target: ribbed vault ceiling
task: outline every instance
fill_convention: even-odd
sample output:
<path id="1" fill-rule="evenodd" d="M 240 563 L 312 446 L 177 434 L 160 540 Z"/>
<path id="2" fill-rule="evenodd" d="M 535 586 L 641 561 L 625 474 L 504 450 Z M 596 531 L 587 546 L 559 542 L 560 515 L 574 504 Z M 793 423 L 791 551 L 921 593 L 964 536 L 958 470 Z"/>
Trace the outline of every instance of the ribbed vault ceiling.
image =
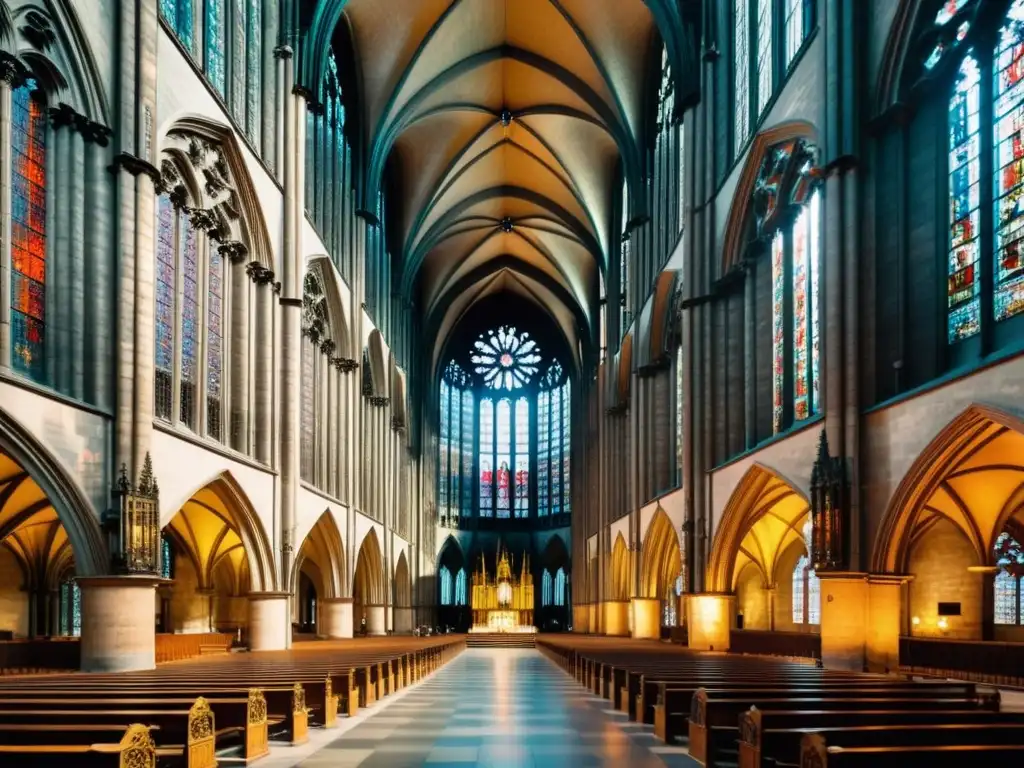
<path id="1" fill-rule="evenodd" d="M 472 304 L 501 290 L 529 298 L 563 328 L 571 350 L 595 325 L 600 271 L 616 245 L 608 240 L 613 218 L 615 176 L 621 160 L 627 169 L 639 165 L 645 91 L 654 21 L 643 0 L 351 0 L 346 6 L 361 72 L 365 138 L 369 156 L 368 195 L 376 195 L 386 169 L 392 177 L 389 216 L 403 253 L 402 288 L 418 298 L 425 315 L 438 330 L 437 349 Z"/>

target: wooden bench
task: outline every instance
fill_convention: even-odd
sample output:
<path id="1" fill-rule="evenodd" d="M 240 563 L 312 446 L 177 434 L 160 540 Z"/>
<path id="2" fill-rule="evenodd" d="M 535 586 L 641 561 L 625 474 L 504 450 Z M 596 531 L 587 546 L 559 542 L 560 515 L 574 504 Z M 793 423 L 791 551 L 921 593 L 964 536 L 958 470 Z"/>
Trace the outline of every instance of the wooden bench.
<path id="1" fill-rule="evenodd" d="M 962 765 L 973 759 L 988 765 L 1003 763 L 1007 765 L 1024 765 L 1024 744 L 969 744 L 922 746 L 887 746 L 849 747 L 831 746 L 820 733 L 811 733 L 804 736 L 801 743 L 800 768 L 930 768 L 943 765 Z"/>
<path id="2" fill-rule="evenodd" d="M 56 765 L 72 765 L 83 768 L 156 768 L 156 747 L 148 727 L 141 724 L 133 724 L 124 730 L 121 740 L 114 743 L 46 744 L 0 744 L 0 763 L 25 768 L 52 768 Z"/>

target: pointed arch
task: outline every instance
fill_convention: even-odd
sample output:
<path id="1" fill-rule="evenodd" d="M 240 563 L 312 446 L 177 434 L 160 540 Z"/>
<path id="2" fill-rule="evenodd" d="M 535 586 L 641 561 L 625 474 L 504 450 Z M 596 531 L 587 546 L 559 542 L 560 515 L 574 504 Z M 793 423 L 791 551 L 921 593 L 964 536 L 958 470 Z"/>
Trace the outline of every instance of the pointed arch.
<path id="1" fill-rule="evenodd" d="M 546 569 L 550 571 L 553 576 L 560 567 L 564 567 L 568 571 L 570 566 L 570 560 L 569 551 L 562 537 L 556 533 L 549 538 L 544 548 L 542 558 L 542 566 Z"/>
<path id="2" fill-rule="evenodd" d="M 981 404 L 971 404 L 935 436 L 906 473 L 890 500 L 875 538 L 872 559 L 872 571 L 898 574 L 905 570 L 913 544 L 925 528 L 935 523 L 933 518 L 946 518 L 970 540 L 979 564 L 994 565 L 993 552 L 995 541 L 1011 517 L 1024 506 L 1024 420 L 1019 415 Z"/>
<path id="3" fill-rule="evenodd" d="M 721 268 L 718 278 L 724 276 L 743 260 L 748 243 L 746 239 L 749 229 L 748 224 L 755 211 L 751 203 L 755 189 L 755 184 L 766 155 L 770 149 L 783 142 L 802 138 L 814 143 L 817 139 L 817 131 L 812 123 L 796 120 L 779 124 L 757 134 L 753 140 L 734 192 L 722 239 Z"/>
<path id="4" fill-rule="evenodd" d="M 630 569 L 631 555 L 621 531 L 617 537 L 613 546 L 611 556 L 611 600 L 629 600 Z"/>
<path id="5" fill-rule="evenodd" d="M 778 560 L 787 547 L 796 539 L 802 539 L 803 533 L 802 527 L 807 519 L 809 504 L 805 494 L 775 471 L 756 463 L 745 474 L 730 497 L 718 526 L 713 540 L 707 573 L 707 588 L 709 592 L 729 592 L 734 589 L 736 576 L 749 561 L 757 564 L 766 579 L 775 573 Z"/>
<path id="6" fill-rule="evenodd" d="M 352 359 L 355 357 L 351 348 L 351 323 L 342 289 L 343 285 L 342 279 L 330 257 L 324 254 L 311 257 L 307 262 L 307 281 L 311 275 L 316 282 L 319 296 L 323 299 L 327 321 L 323 339 L 333 342 L 335 357 Z"/>
<path id="7" fill-rule="evenodd" d="M 246 571 L 249 578 L 248 588 L 254 592 L 277 591 L 279 582 L 275 560 L 269 538 L 250 499 L 230 471 L 224 471 L 202 485 L 187 498 L 166 509 L 165 527 L 172 529 L 178 543 L 184 547 L 196 566 L 201 588 L 212 586 L 213 571 L 226 557 L 231 560 L 238 576 Z"/>
<path id="8" fill-rule="evenodd" d="M 682 565 L 679 538 L 666 512 L 659 504 L 645 536 L 642 549 L 641 578 L 640 591 L 642 596 L 661 599 L 670 585 L 675 583 L 681 571 Z"/>
<path id="9" fill-rule="evenodd" d="M 393 605 L 397 608 L 407 608 L 412 606 L 412 582 L 411 575 L 404 549 L 399 556 L 395 571 L 394 582 L 394 586 Z"/>
<path id="10" fill-rule="evenodd" d="M 11 466 L 10 475 L 0 479 L 0 514 L 6 505 L 5 488 L 10 490 L 11 497 L 16 489 L 31 496 L 32 505 L 18 510 L 19 518 L 28 510 L 33 514 L 45 514 L 48 507 L 63 527 L 74 555 L 76 572 L 80 576 L 100 575 L 109 571 L 110 563 L 104 537 L 100 529 L 98 517 L 81 487 L 59 461 L 23 426 L 11 415 L 0 408 L 0 458 L 6 457 Z"/>
<path id="11" fill-rule="evenodd" d="M 302 568 L 308 561 L 314 563 L 322 577 L 323 592 L 319 596 L 328 599 L 341 597 L 347 593 L 345 550 L 344 541 L 332 512 L 328 509 L 323 512 L 303 540 L 292 568 L 290 589 L 294 594 L 297 590 L 299 575 Z"/>
<path id="12" fill-rule="evenodd" d="M 376 530 L 372 527 L 364 538 L 359 550 L 354 573 L 353 594 L 357 602 L 364 606 L 384 604 L 387 591 L 385 587 L 385 573 L 384 562 Z"/>
<path id="13" fill-rule="evenodd" d="M 243 248 L 246 262 L 255 263 L 274 272 L 274 253 L 259 199 L 236 136 L 230 127 L 201 116 L 185 114 L 168 122 L 160 141 L 162 182 L 165 188 L 172 191 L 178 187 L 184 175 L 192 174 L 203 181 L 195 207 L 207 214 L 211 236 L 223 244 L 236 243 Z"/>
<path id="14" fill-rule="evenodd" d="M 380 331 L 374 328 L 370 333 L 367 346 L 373 395 L 379 397 L 388 397 L 390 393 L 390 385 L 388 375 L 388 368 L 389 352 Z"/>

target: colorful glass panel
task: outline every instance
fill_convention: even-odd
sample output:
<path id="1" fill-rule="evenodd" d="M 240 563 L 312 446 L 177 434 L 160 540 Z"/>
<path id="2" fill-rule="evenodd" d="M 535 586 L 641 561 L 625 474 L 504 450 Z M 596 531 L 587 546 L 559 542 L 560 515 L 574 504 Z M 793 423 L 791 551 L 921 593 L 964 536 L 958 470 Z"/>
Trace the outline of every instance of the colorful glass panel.
<path id="1" fill-rule="evenodd" d="M 1005 570 L 1001 570 L 995 575 L 994 584 L 994 623 L 998 625 L 1016 625 L 1018 621 L 1018 607 L 1017 603 L 1018 579 L 1013 576 Z"/>
<path id="2" fill-rule="evenodd" d="M 313 466 L 314 462 L 315 428 L 315 411 L 313 385 L 315 378 L 315 352 L 313 344 L 309 339 L 303 337 L 301 346 L 302 382 L 300 397 L 301 420 L 300 425 L 302 440 L 300 454 L 300 477 L 310 483 L 314 481 Z"/>
<path id="3" fill-rule="evenodd" d="M 553 580 L 550 572 L 545 568 L 542 575 L 542 606 L 545 607 L 552 605 Z"/>
<path id="4" fill-rule="evenodd" d="M 813 569 L 808 568 L 806 572 L 807 578 L 807 624 L 816 625 L 820 624 L 820 581 Z"/>
<path id="5" fill-rule="evenodd" d="M 472 512 L 472 486 L 474 431 L 474 399 L 471 391 L 465 390 L 462 394 L 462 444 L 461 448 L 462 464 L 461 475 L 462 479 L 462 495 L 459 503 L 463 515 L 469 516 Z"/>
<path id="6" fill-rule="evenodd" d="M 247 105 L 246 78 L 247 73 L 246 58 L 246 35 L 248 30 L 247 17 L 247 8 L 248 0 L 232 0 L 231 60 L 231 87 L 230 100 L 234 116 L 237 123 L 244 131 Z"/>
<path id="7" fill-rule="evenodd" d="M 467 576 L 464 568 L 460 568 L 455 580 L 455 606 L 465 606 L 468 604 L 467 595 Z"/>
<path id="8" fill-rule="evenodd" d="M 262 47 L 262 0 L 248 0 L 248 30 L 246 48 L 246 99 L 247 103 L 246 126 L 246 132 L 250 140 L 256 142 L 259 135 L 259 128 L 261 113 Z"/>
<path id="9" fill-rule="evenodd" d="M 562 487 L 561 440 L 559 430 L 561 423 L 562 391 L 559 387 L 551 392 L 551 442 L 550 455 L 551 491 L 550 508 L 552 514 L 561 514 Z"/>
<path id="10" fill-rule="evenodd" d="M 480 404 L 479 424 L 480 442 L 479 453 L 480 471 L 479 498 L 480 514 L 484 517 L 489 517 L 493 515 L 493 486 L 494 482 L 493 463 L 494 417 L 494 402 L 489 399 L 483 399 Z"/>
<path id="11" fill-rule="evenodd" d="M 773 428 L 776 433 L 782 429 L 784 406 L 785 353 L 785 320 L 784 311 L 785 273 L 784 255 L 785 251 L 783 234 L 779 232 L 773 237 L 772 244 L 772 365 Z"/>
<path id="12" fill-rule="evenodd" d="M 807 206 L 800 211 L 793 228 L 792 255 L 793 346 L 794 404 L 794 418 L 801 421 L 810 415 L 808 384 L 809 374 L 809 340 L 807 332 L 809 323 L 809 297 L 808 293 L 809 261 L 809 211 Z"/>
<path id="13" fill-rule="evenodd" d="M 786 0 L 785 18 L 786 54 L 785 62 L 787 67 L 790 65 L 802 46 L 804 38 L 804 0 Z"/>
<path id="14" fill-rule="evenodd" d="M 46 139 L 47 123 L 44 105 L 37 90 L 35 81 L 30 80 L 13 91 L 11 96 L 12 166 L 11 214 L 12 302 L 11 324 L 12 366 L 19 372 L 39 382 L 45 382 L 45 299 L 47 243 L 46 218 L 46 170 L 47 154 Z"/>
<path id="15" fill-rule="evenodd" d="M 564 569 L 560 567 L 556 573 L 554 583 L 554 603 L 557 607 L 566 605 L 566 575 Z"/>
<path id="16" fill-rule="evenodd" d="M 537 464 L 538 474 L 538 516 L 546 516 L 549 512 L 549 452 L 550 438 L 549 434 L 550 426 L 550 392 L 543 391 L 538 394 L 538 460 Z"/>
<path id="17" fill-rule="evenodd" d="M 156 286 L 156 365 L 159 370 L 170 371 L 173 365 L 174 351 L 174 315 L 176 258 L 175 231 L 176 213 L 168 196 L 160 195 L 158 199 Z"/>
<path id="18" fill-rule="evenodd" d="M 226 0 L 206 0 L 206 9 L 204 27 L 205 44 L 204 49 L 206 74 L 210 82 L 221 96 L 225 95 L 226 85 Z"/>
<path id="19" fill-rule="evenodd" d="M 810 414 L 817 414 L 821 410 L 820 385 L 820 305 L 819 301 L 821 261 L 820 254 L 820 194 L 815 190 L 808 203 L 809 219 L 808 259 L 810 275 L 810 358 Z"/>
<path id="20" fill-rule="evenodd" d="M 81 589 L 77 582 L 71 582 L 71 635 L 77 637 L 81 636 L 81 625 L 82 621 L 81 610 Z"/>
<path id="21" fill-rule="evenodd" d="M 453 586 L 451 573 L 447 567 L 442 565 L 440 569 L 440 602 L 442 606 L 450 606 L 453 602 Z"/>
<path id="22" fill-rule="evenodd" d="M 160 6 L 161 14 L 184 46 L 191 51 L 193 43 L 193 9 L 192 0 L 160 0 Z"/>
<path id="23" fill-rule="evenodd" d="M 773 58 L 772 54 L 773 40 L 773 0 L 757 0 L 757 63 L 758 85 L 758 115 L 764 110 L 773 93 Z"/>
<path id="24" fill-rule="evenodd" d="M 450 386 L 443 380 L 440 385 L 439 450 L 438 491 L 438 508 L 442 518 L 447 518 L 449 511 L 449 445 L 450 423 Z"/>
<path id="25" fill-rule="evenodd" d="M 462 432 L 461 415 L 461 390 L 453 387 L 451 391 L 451 401 L 449 413 L 450 425 L 449 431 L 450 461 L 449 467 L 450 477 L 450 485 L 449 506 L 451 514 L 457 516 L 459 512 L 462 486 L 461 469 L 462 460 L 461 453 L 461 436 Z"/>
<path id="26" fill-rule="evenodd" d="M 936 15 L 935 22 L 935 26 L 941 27 L 948 23 L 956 14 L 968 4 L 975 0 L 945 0 Z"/>
<path id="27" fill-rule="evenodd" d="M 805 572 L 809 562 L 807 556 L 805 555 L 800 557 L 796 565 L 792 574 L 792 619 L 794 624 L 803 624 L 805 621 Z"/>
<path id="28" fill-rule="evenodd" d="M 497 517 L 502 518 L 509 518 L 511 509 L 511 468 L 512 464 L 511 449 L 511 402 L 507 399 L 502 399 L 497 403 L 496 420 L 496 452 L 495 465 L 497 470 L 496 487 L 496 501 Z"/>
<path id="29" fill-rule="evenodd" d="M 539 370 L 538 365 L 541 361 L 540 350 L 535 341 L 525 332 L 518 332 L 515 327 L 503 326 L 482 335 L 474 342 L 474 351 L 470 358 L 475 367 L 475 373 L 482 376 L 486 387 L 511 391 L 527 384 Z"/>
<path id="30" fill-rule="evenodd" d="M 979 247 L 979 196 L 980 166 L 979 107 L 980 73 L 976 60 L 968 54 L 961 65 L 949 111 L 950 224 L 951 234 L 948 270 L 948 338 L 951 343 L 974 336 L 980 329 L 980 302 L 978 269 Z"/>
<path id="31" fill-rule="evenodd" d="M 219 399 L 221 395 L 223 364 L 223 292 L 224 270 L 223 257 L 216 246 L 211 246 L 209 254 L 207 334 L 207 395 Z"/>
<path id="32" fill-rule="evenodd" d="M 1024 236 L 1024 0 L 1016 0 L 1009 10 L 1006 21 L 1000 31 L 995 53 L 994 117 L 995 171 L 994 188 L 996 192 L 995 219 L 994 318 L 997 322 L 1024 312 L 1024 258 L 1021 253 Z"/>
<path id="33" fill-rule="evenodd" d="M 734 149 L 737 154 L 749 136 L 750 126 L 750 92 L 749 38 L 750 34 L 748 0 L 733 0 L 734 16 L 734 54 L 733 58 L 734 70 Z"/>
<path id="34" fill-rule="evenodd" d="M 568 382 L 563 386 L 562 407 L 562 422 L 561 426 L 562 462 L 561 476 L 562 484 L 562 514 L 568 514 L 571 510 L 570 491 L 571 493 L 570 472 L 571 453 L 570 446 L 570 395 Z"/>
<path id="35" fill-rule="evenodd" d="M 530 458 L 529 443 L 530 410 L 528 400 L 524 397 L 518 399 L 516 403 L 515 422 L 516 441 L 515 452 L 515 517 L 520 518 L 528 517 L 529 509 L 529 464 Z"/>

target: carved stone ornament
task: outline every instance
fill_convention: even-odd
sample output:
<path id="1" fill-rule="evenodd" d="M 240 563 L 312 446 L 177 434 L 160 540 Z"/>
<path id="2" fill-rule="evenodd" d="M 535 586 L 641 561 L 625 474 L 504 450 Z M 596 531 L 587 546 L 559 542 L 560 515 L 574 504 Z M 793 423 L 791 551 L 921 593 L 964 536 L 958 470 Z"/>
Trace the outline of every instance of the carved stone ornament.
<path id="1" fill-rule="evenodd" d="M 24 19 L 25 23 L 20 29 L 22 36 L 34 47 L 42 51 L 48 50 L 57 39 L 49 19 L 42 12 L 31 10 L 25 14 Z"/>
<path id="2" fill-rule="evenodd" d="M 847 569 L 847 539 L 849 508 L 849 487 L 845 460 L 841 457 L 831 457 L 826 434 L 822 429 L 816 461 L 811 472 L 811 505 L 812 529 L 811 558 L 815 571 L 843 570 Z"/>
<path id="3" fill-rule="evenodd" d="M 0 78 L 6 81 L 12 89 L 17 88 L 24 84 L 30 73 L 23 63 L 12 54 L 6 51 L 0 51 Z"/>

